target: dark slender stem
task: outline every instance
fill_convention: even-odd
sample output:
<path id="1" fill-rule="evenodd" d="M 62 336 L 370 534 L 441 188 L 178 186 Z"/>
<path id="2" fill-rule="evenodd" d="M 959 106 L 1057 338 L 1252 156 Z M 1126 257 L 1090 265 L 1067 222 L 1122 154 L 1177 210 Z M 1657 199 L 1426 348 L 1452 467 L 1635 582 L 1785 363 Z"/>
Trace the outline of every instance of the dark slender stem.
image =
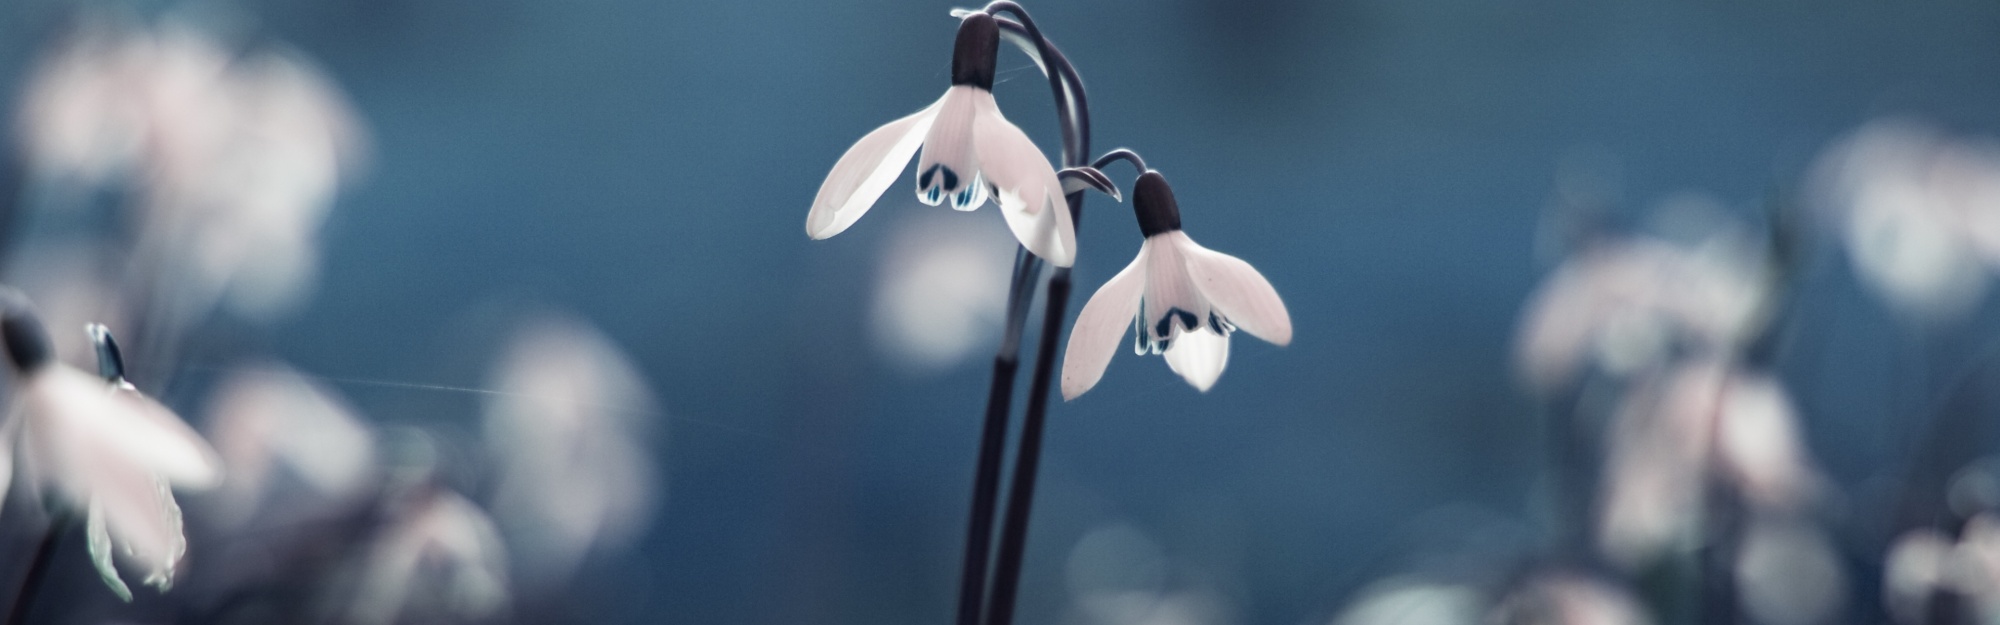
<path id="1" fill-rule="evenodd" d="M 1050 280 L 1047 292 L 1043 332 L 1038 341 L 1038 351 L 1004 521 L 994 577 L 992 596 L 985 625 L 1012 625 L 1038 471 L 1048 400 L 1050 395 L 1055 348 L 1059 341 L 1066 314 L 1067 299 L 1072 284 L 1068 268 L 1058 268 Z M 1072 199 L 1072 207 L 1078 206 L 1081 199 Z"/>
<path id="2" fill-rule="evenodd" d="M 1055 346 L 1062 335 L 1070 285 L 1070 268 L 1057 267 L 1052 273 L 1045 299 L 1045 311 L 1028 406 L 1014 468 L 985 625 L 1009 625 L 1013 616 L 1038 466 L 1053 369 Z M 1090 127 L 1087 97 L 1075 69 L 1055 45 L 1044 37 L 1024 8 L 1008 0 L 994 0 L 983 9 L 987 14 L 1012 13 L 1020 22 L 995 17 L 1001 27 L 1032 42 L 1051 83 L 1063 137 L 1063 167 L 1081 167 L 1089 152 Z M 1083 201 L 1082 191 L 1065 195 L 1073 224 L 1080 226 Z M 960 625 L 977 625 L 966 621 L 965 591 L 962 587 Z M 969 587 L 974 574 L 969 551 L 965 584 Z M 989 420 L 988 433 L 995 431 L 995 424 Z M 1004 420 L 996 429 L 1004 436 Z M 968 549 L 979 539 L 968 539 Z M 976 598 L 972 605 L 976 620 Z"/>
<path id="3" fill-rule="evenodd" d="M 1130 163 L 1141 173 L 1151 170 L 1141 156 L 1134 151 L 1127 148 L 1116 148 L 1102 155 L 1091 164 L 1092 168 L 1101 170 L 1119 160 L 1124 160 Z"/>
<path id="4" fill-rule="evenodd" d="M 39 589 L 46 577 L 57 546 L 72 524 L 67 513 L 58 513 L 50 522 L 37 547 L 21 586 L 10 609 L 6 625 L 24 625 L 30 612 Z"/>
<path id="5" fill-rule="evenodd" d="M 983 599 L 994 517 L 999 488 L 998 482 L 1004 451 L 1010 406 L 1019 359 L 1019 346 L 1032 296 L 1033 278 L 1041 263 L 1023 247 L 1018 252 L 1009 294 L 1007 322 L 1000 348 L 994 359 L 993 372 L 978 454 L 963 562 L 957 621 L 960 625 L 977 625 Z"/>

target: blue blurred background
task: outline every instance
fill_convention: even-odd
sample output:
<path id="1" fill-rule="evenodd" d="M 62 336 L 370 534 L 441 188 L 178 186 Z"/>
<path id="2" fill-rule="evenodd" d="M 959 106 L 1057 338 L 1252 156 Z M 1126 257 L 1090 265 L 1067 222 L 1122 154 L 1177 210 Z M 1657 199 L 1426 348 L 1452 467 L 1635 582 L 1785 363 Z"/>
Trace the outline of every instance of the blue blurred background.
<path id="1" fill-rule="evenodd" d="M 1273 0 L 1099 1 L 1028 4 L 1085 77 L 1099 149 L 1132 146 L 1172 179 L 1193 238 L 1256 264 L 1286 299 L 1298 331 L 1287 349 L 1240 337 L 1224 379 L 1206 395 L 1186 387 L 1156 359 L 1119 355 L 1095 391 L 1053 410 L 1022 596 L 1021 622 L 1061 622 L 1073 611 L 1064 567 L 1081 536 L 1120 523 L 1149 536 L 1183 582 L 1211 588 L 1236 623 L 1326 622 L 1362 585 L 1439 553 L 1528 550 L 1539 540 L 1539 408 L 1516 381 L 1511 348 L 1521 305 L 1549 266 L 1535 245 L 1563 163 L 1586 159 L 1611 172 L 1614 214 L 1635 221 L 1657 201 L 1686 190 L 1710 194 L 1749 219 L 1771 189 L 1793 186 L 1826 142 L 1881 114 L 1913 114 L 1971 134 L 2000 132 L 2000 7 L 1988 2 Z M 847 234 L 810 242 L 799 227 L 826 170 L 862 133 L 932 102 L 947 84 L 953 3 L 435 0 L 280 0 L 228 5 L 249 30 L 304 50 L 346 91 L 373 133 L 369 174 L 341 195 L 323 230 L 323 276 L 308 306 L 273 329 L 270 350 L 338 387 L 369 415 L 473 429 L 478 395 L 367 382 L 478 387 L 482 312 L 522 301 L 562 307 L 596 323 L 633 357 L 665 407 L 656 447 L 666 489 L 651 527 L 633 549 L 598 555 L 572 585 L 580 621 L 616 623 L 943 622 L 951 613 L 990 345 L 938 371 L 896 365 L 869 334 L 881 250 L 899 222 L 925 210 L 901 182 Z M 1778 371 L 1799 399 L 1814 452 L 1837 482 L 1854 489 L 1895 470 L 1916 437 L 1918 370 L 1956 353 L 1948 336 L 1977 335 L 1992 314 L 1948 333 L 1905 325 L 1864 294 L 1830 250 L 1814 256 L 1792 327 L 1811 347 L 1781 354 Z M 1076 306 L 1138 250 L 1129 207 L 1092 195 L 1081 225 Z M 0 11 L 0 83 L 15 85 L 70 4 L 20 0 Z M 997 93 L 1002 108 L 1044 146 L 1057 145 L 1048 87 L 1024 55 L 1004 49 Z M 986 209 L 954 217 L 1003 233 L 1000 217 Z"/>

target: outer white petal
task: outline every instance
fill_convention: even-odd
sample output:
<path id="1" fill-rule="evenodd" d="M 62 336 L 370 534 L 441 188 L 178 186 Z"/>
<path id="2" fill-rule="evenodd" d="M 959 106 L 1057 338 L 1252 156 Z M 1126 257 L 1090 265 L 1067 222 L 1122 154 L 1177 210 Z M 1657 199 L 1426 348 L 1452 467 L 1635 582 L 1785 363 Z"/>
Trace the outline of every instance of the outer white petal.
<path id="1" fill-rule="evenodd" d="M 1181 332 L 1163 355 L 1169 367 L 1199 391 L 1207 392 L 1219 378 L 1226 366 L 1229 349 L 1229 341 L 1227 336 L 1217 334 L 1204 326 L 1191 332 Z"/>
<path id="2" fill-rule="evenodd" d="M 1145 270 L 1146 248 L 1142 248 L 1137 258 L 1098 289 L 1079 314 L 1071 331 L 1064 357 L 1061 381 L 1064 400 L 1072 400 L 1092 388 L 1100 379 L 1137 312 L 1146 282 Z"/>
<path id="3" fill-rule="evenodd" d="M 1292 326 L 1284 303 L 1267 280 L 1248 263 L 1235 257 L 1207 249 L 1197 244 L 1183 232 L 1175 231 L 1164 235 L 1182 252 L 1186 260 L 1188 275 L 1196 287 L 1208 300 L 1210 305 L 1238 328 L 1280 346 L 1287 345 L 1292 338 Z"/>
<path id="4" fill-rule="evenodd" d="M 994 198 L 1016 238 L 1031 252 L 1060 267 L 1073 266 L 1076 250 L 1075 230 L 1063 193 L 1062 185 L 1048 159 L 1026 135 L 1001 114 L 990 93 L 978 90 L 976 104 L 980 109 L 974 122 L 974 140 L 983 178 L 995 187 Z"/>
<path id="5" fill-rule="evenodd" d="M 974 122 L 982 111 L 992 106 L 992 93 L 965 84 L 951 87 L 937 104 L 935 118 L 922 142 L 922 148 L 915 173 L 917 196 L 926 204 L 935 206 L 949 200 L 958 211 L 976 209 L 986 198 L 986 189 L 981 177 L 980 153 L 976 152 Z"/>
<path id="6" fill-rule="evenodd" d="M 196 489 L 209 488 L 220 482 L 222 468 L 215 452 L 184 422 L 156 402 L 130 390 L 113 391 L 103 380 L 67 366 L 57 365 L 36 374 L 29 387 L 30 409 L 38 413 L 63 456 L 55 462 L 73 465 L 63 472 L 74 471 L 74 464 L 91 464 L 106 456 L 123 458 L 151 472 L 157 472 L 177 486 Z"/>
<path id="7" fill-rule="evenodd" d="M 806 231 L 812 239 L 824 239 L 842 232 L 858 220 L 893 183 L 922 143 L 943 100 L 919 111 L 889 123 L 869 133 L 846 151 L 823 182 L 808 216 Z"/>
<path id="8" fill-rule="evenodd" d="M 128 602 L 132 600 L 132 594 L 129 588 L 120 578 L 113 562 L 113 547 L 104 515 L 98 502 L 93 499 L 87 506 L 86 532 L 87 536 L 87 549 L 97 571 L 106 585 L 123 600 Z"/>

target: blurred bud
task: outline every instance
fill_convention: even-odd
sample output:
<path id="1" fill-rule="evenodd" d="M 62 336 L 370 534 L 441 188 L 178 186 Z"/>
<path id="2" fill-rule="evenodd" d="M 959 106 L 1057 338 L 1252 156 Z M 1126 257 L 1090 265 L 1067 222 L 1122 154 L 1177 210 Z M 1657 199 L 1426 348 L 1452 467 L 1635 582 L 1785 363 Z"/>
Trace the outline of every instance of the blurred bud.
<path id="1" fill-rule="evenodd" d="M 210 401 L 208 424 L 212 439 L 231 471 L 216 496 L 215 521 L 227 529 L 247 522 L 280 482 L 282 468 L 322 499 L 344 499 L 356 493 L 374 472 L 374 439 L 366 424 L 337 395 L 280 364 L 266 364 L 238 369 L 219 384 Z"/>
<path id="2" fill-rule="evenodd" d="M 1925 623 L 1932 595 L 1944 586 L 1946 563 L 1953 557 L 1954 544 L 1944 535 L 1931 529 L 1918 529 L 1903 534 L 1890 547 L 1884 567 L 1884 601 L 1899 623 Z"/>
<path id="3" fill-rule="evenodd" d="M 1804 625 L 1831 621 L 1845 604 L 1847 583 L 1839 556 L 1827 536 L 1815 527 L 1792 520 L 1760 517 L 1752 522 L 1743 536 L 1735 567 L 1741 608 L 1757 622 L 1773 625 Z"/>
<path id="4" fill-rule="evenodd" d="M 1066 578 L 1072 596 L 1080 608 L 1098 623 L 1131 623 L 1141 621 L 1165 600 L 1167 563 L 1157 544 L 1135 528 L 1121 523 L 1098 528 L 1085 534 L 1071 551 L 1066 568 Z"/>
<path id="5" fill-rule="evenodd" d="M 1840 229 L 1851 262 L 1862 282 L 1899 311 L 1925 322 L 1958 318 L 1981 299 L 1990 267 L 2000 262 L 2000 151 L 1991 146 L 1950 139 L 1927 125 L 1907 120 L 1883 120 L 1868 124 L 1830 147 L 1819 159 L 1811 179 L 1814 190 Z"/>
<path id="6" fill-rule="evenodd" d="M 658 472 L 648 452 L 656 414 L 656 402 L 635 368 L 609 340 L 577 320 L 549 317 L 526 324 L 491 373 L 491 386 L 498 391 L 486 406 L 485 441 L 499 468 L 494 509 L 527 570 L 555 579 L 565 578 L 593 546 L 622 546 L 640 530 L 652 510 Z"/>

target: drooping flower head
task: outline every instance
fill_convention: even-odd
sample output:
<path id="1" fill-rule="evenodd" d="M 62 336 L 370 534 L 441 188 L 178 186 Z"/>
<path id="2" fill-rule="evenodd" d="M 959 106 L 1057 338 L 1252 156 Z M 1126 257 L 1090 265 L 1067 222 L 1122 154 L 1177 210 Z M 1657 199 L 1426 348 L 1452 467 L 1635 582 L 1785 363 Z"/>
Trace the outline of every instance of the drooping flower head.
<path id="1" fill-rule="evenodd" d="M 1227 363 L 1229 335 L 1239 328 L 1279 346 L 1288 345 L 1292 332 L 1288 311 L 1270 283 L 1246 261 L 1199 246 L 1183 232 L 1177 203 L 1163 175 L 1148 169 L 1135 183 L 1131 201 L 1144 239 L 1136 260 L 1102 286 L 1079 313 L 1065 355 L 1061 386 L 1065 399 L 1072 399 L 1091 389 L 1100 379 L 1128 322 L 1134 327 L 1136 354 L 1162 354 L 1170 368 L 1199 390 L 1206 391 L 1218 379 Z"/>
<path id="2" fill-rule="evenodd" d="M 1022 247 L 1057 266 L 1070 267 L 1075 259 L 1075 232 L 1055 169 L 1031 140 L 1000 113 L 992 93 L 999 40 L 998 23 L 988 14 L 974 12 L 963 17 L 954 46 L 950 86 L 942 98 L 924 109 L 874 130 L 846 151 L 822 184 L 806 221 L 807 235 L 820 240 L 841 233 L 861 217 L 889 187 L 913 156 L 917 156 L 916 193 L 921 202 L 934 206 L 948 202 L 957 210 L 970 211 L 993 199 Z"/>
<path id="3" fill-rule="evenodd" d="M 214 451 L 177 416 L 124 382 L 115 347 L 101 325 L 91 327 L 104 359 L 104 378 L 56 362 L 46 332 L 19 294 L 0 294 L 0 334 L 23 406 L 6 425 L 0 451 L 0 467 L 14 468 L 13 453 L 17 451 L 24 484 L 52 487 L 63 505 L 84 516 L 89 552 L 104 582 L 124 600 L 132 597 L 114 565 L 114 556 L 144 571 L 144 582 L 164 590 L 171 586 L 176 566 L 186 550 L 180 510 L 170 488 L 206 489 L 220 482 L 221 468 Z"/>

